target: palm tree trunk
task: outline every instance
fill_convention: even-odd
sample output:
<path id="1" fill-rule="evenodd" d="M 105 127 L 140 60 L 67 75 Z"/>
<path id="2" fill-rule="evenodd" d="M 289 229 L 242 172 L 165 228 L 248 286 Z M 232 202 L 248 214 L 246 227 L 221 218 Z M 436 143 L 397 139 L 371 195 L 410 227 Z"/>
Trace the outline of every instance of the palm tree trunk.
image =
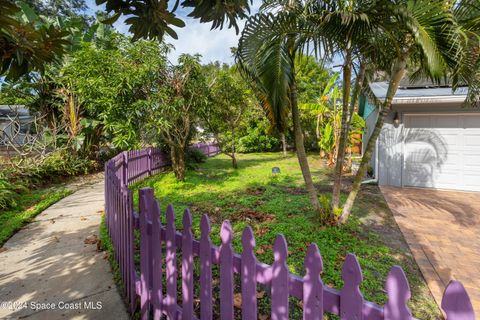
<path id="1" fill-rule="evenodd" d="M 291 90 L 291 99 L 292 115 L 294 127 L 294 134 L 295 138 L 296 152 L 299 163 L 306 186 L 307 190 L 310 200 L 312 206 L 317 212 L 321 213 L 321 207 L 318 198 L 317 192 L 314 186 L 305 150 L 304 146 L 303 133 L 301 127 L 300 120 L 297 97 L 297 90 L 296 83 L 293 81 L 290 88 Z"/>
<path id="2" fill-rule="evenodd" d="M 368 165 L 370 161 L 376 141 L 378 138 L 387 115 L 391 108 L 393 99 L 400 83 L 406 71 L 406 66 L 408 55 L 408 49 L 398 60 L 393 68 L 392 77 L 390 81 L 389 86 L 385 100 L 383 104 L 373 132 L 367 144 L 367 146 L 358 170 L 356 174 L 352 189 L 343 208 L 338 223 L 345 223 L 350 215 L 355 200 L 360 190 L 362 180 L 366 173 Z"/>
<path id="3" fill-rule="evenodd" d="M 344 139 L 345 135 L 348 135 L 347 124 L 349 117 L 348 113 L 349 109 L 349 104 L 351 84 L 352 61 L 351 60 L 351 51 L 348 51 L 345 58 L 345 63 L 343 69 L 343 95 L 342 116 L 340 134 L 338 141 L 336 162 L 332 195 L 332 200 L 331 204 L 332 208 L 331 212 L 332 218 L 336 218 L 334 216 L 336 210 L 339 206 L 340 202 L 341 180 L 343 169 L 345 154 L 346 139 Z"/>
<path id="4" fill-rule="evenodd" d="M 285 133 L 281 133 L 281 137 L 283 153 L 283 157 L 287 157 L 287 149 Z"/>

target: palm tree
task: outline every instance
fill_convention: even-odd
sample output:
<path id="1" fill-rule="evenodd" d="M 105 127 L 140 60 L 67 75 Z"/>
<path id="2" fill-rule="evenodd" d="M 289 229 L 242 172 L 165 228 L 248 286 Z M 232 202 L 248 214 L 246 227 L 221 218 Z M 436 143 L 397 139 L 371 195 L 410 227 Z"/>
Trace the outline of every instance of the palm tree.
<path id="1" fill-rule="evenodd" d="M 340 223 L 346 222 L 349 216 L 372 154 L 373 149 L 387 115 L 391 109 L 392 102 L 400 82 L 406 73 L 408 68 L 417 67 L 416 75 L 425 76 L 435 81 L 439 81 L 450 73 L 458 74 L 459 69 L 464 58 L 464 42 L 454 16 L 453 7 L 450 2 L 438 0 L 434 1 L 420 1 L 405 1 L 391 9 L 392 16 L 390 21 L 394 22 L 396 26 L 396 32 L 390 40 L 380 36 L 379 40 L 390 42 L 390 52 L 384 53 L 389 63 L 383 66 L 389 77 L 389 86 L 385 100 L 379 105 L 380 113 L 371 137 L 368 143 L 352 188 L 339 218 Z"/>
<path id="2" fill-rule="evenodd" d="M 308 33 L 309 26 L 305 24 L 303 7 L 301 2 L 290 1 L 286 2 L 279 1 L 265 2 L 261 12 L 249 18 L 243 31 L 236 54 L 237 61 L 243 72 L 254 84 L 258 96 L 264 108 L 271 123 L 276 126 L 279 132 L 285 132 L 288 114 L 292 114 L 296 152 L 311 204 L 315 210 L 321 214 L 321 208 L 310 170 L 305 150 L 302 130 L 300 122 L 300 112 L 298 104 L 298 95 L 295 74 L 295 58 L 305 43 L 303 34 Z M 265 11 L 275 10 L 275 14 Z"/>

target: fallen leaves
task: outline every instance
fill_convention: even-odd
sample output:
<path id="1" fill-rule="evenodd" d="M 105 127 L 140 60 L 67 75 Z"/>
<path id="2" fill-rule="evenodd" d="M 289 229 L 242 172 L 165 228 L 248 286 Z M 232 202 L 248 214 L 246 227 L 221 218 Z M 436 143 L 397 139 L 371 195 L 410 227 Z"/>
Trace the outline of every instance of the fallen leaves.
<path id="1" fill-rule="evenodd" d="M 84 244 L 96 244 L 98 241 L 98 237 L 95 235 L 91 235 L 89 236 L 84 240 Z"/>

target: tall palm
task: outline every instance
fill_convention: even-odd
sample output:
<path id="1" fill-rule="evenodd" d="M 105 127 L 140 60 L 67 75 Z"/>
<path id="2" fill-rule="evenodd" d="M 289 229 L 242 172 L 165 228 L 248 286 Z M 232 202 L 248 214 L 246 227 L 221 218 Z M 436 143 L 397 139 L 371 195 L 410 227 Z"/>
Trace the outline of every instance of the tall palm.
<path id="1" fill-rule="evenodd" d="M 360 185 L 372 155 L 375 142 L 379 135 L 385 120 L 392 106 L 392 102 L 401 80 L 404 76 L 408 68 L 416 67 L 418 73 L 438 82 L 451 72 L 456 73 L 460 67 L 460 63 L 464 58 L 463 51 L 464 43 L 453 13 L 453 8 L 449 2 L 440 0 L 433 1 L 407 0 L 393 7 L 389 3 L 385 4 L 392 8 L 389 23 L 393 23 L 397 31 L 390 40 L 381 36 L 376 39 L 390 43 L 390 50 L 384 53 L 388 64 L 383 63 L 383 67 L 389 78 L 389 84 L 385 100 L 379 105 L 380 113 L 376 124 L 367 146 L 358 171 L 356 175 L 352 189 L 343 208 L 339 219 L 341 223 L 346 221 L 350 215 L 353 204 L 360 189 Z"/>
<path id="2" fill-rule="evenodd" d="M 242 70 L 253 82 L 259 97 L 271 123 L 277 127 L 280 132 L 284 132 L 289 112 L 291 111 L 294 130 L 296 152 L 311 204 L 317 212 L 321 213 L 321 208 L 310 170 L 305 150 L 302 130 L 300 120 L 295 72 L 295 57 L 305 43 L 302 35 L 308 33 L 310 27 L 304 24 L 302 3 L 290 1 L 286 2 L 278 1 L 264 3 L 265 10 L 272 8 L 277 9 L 275 14 L 262 12 L 249 18 L 243 31 L 236 55 L 237 60 Z"/>
<path id="3" fill-rule="evenodd" d="M 367 68 L 367 62 L 363 56 L 365 52 L 373 48 L 374 52 L 379 49 L 372 46 L 372 39 L 377 38 L 379 34 L 388 35 L 392 30 L 389 25 L 385 23 L 391 15 L 392 6 L 387 6 L 388 1 L 373 1 L 369 0 L 357 1 L 326 1 L 314 2 L 310 7 L 309 20 L 317 22 L 316 33 L 320 36 L 326 37 L 334 44 L 335 54 L 343 57 L 342 74 L 343 83 L 342 88 L 342 102 L 340 136 L 336 141 L 336 161 L 330 214 L 332 222 L 336 220 L 339 212 L 340 201 L 341 181 L 350 131 L 350 126 L 354 109 L 358 102 L 359 95 L 364 85 Z"/>

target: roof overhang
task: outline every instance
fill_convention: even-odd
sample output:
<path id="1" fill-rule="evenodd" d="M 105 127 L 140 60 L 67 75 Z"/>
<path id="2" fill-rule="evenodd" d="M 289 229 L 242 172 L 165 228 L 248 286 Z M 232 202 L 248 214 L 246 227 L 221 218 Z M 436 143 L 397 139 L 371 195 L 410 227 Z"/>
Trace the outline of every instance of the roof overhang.
<path id="1" fill-rule="evenodd" d="M 392 102 L 393 105 L 410 104 L 421 104 L 444 103 L 462 103 L 466 101 L 466 96 L 425 96 L 421 97 L 395 97 Z"/>
<path id="2" fill-rule="evenodd" d="M 451 87 L 445 86 L 439 87 L 429 86 L 425 87 L 418 86 L 414 87 L 399 87 L 392 102 L 393 105 L 414 104 L 424 104 L 447 103 L 462 103 L 466 100 L 468 92 L 468 87 L 460 87 L 454 91 Z M 369 83 L 373 93 L 379 101 L 384 101 L 388 90 L 389 83 L 384 81 L 385 82 L 379 82 Z"/>

